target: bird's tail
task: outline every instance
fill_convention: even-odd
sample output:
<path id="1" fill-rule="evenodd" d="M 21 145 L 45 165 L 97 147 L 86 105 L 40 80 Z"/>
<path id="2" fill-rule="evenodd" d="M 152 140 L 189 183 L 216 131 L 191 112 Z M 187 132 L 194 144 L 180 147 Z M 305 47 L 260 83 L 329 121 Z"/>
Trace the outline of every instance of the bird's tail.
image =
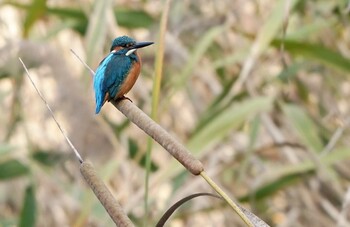
<path id="1" fill-rule="evenodd" d="M 97 92 L 95 93 L 95 97 L 96 105 L 95 114 L 98 114 L 100 111 L 104 103 L 104 98 L 101 93 L 102 92 Z"/>
<path id="2" fill-rule="evenodd" d="M 100 105 L 96 105 L 95 114 L 98 114 L 100 111 L 102 106 Z"/>

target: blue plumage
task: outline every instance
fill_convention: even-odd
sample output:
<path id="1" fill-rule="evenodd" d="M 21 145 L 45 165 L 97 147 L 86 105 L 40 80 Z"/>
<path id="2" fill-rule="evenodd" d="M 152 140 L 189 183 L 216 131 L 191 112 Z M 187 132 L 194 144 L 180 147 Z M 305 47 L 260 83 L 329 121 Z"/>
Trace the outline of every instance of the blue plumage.
<path id="1" fill-rule="evenodd" d="M 120 87 L 127 76 L 131 68 L 133 61 L 137 60 L 136 56 L 125 56 L 126 51 L 119 51 L 121 52 L 110 53 L 103 61 L 98 68 L 95 75 L 94 82 L 94 86 L 96 102 L 96 108 L 95 112 L 97 115 L 100 111 L 105 101 L 105 97 L 108 91 L 110 99 L 116 96 L 117 92 L 118 92 Z"/>
<path id="2" fill-rule="evenodd" d="M 113 55 L 111 52 L 100 64 L 100 65 L 96 71 L 94 79 L 94 86 L 95 94 L 96 108 L 95 112 L 96 114 L 100 112 L 101 108 L 104 103 L 105 93 L 106 95 L 106 90 L 103 85 L 104 81 L 105 70 L 107 66 L 108 63 L 113 56 Z"/>
<path id="3" fill-rule="evenodd" d="M 126 36 L 122 36 L 120 37 L 119 37 L 113 40 L 110 50 L 111 51 L 113 51 L 115 47 L 127 45 L 135 45 L 136 43 L 136 41 L 130 37 Z"/>
<path id="4" fill-rule="evenodd" d="M 112 44 L 111 48 L 111 52 L 100 64 L 96 71 L 94 79 L 94 85 L 96 105 L 95 113 L 98 114 L 103 106 L 104 102 L 123 97 L 131 88 L 134 84 L 140 71 L 140 60 L 136 52 L 137 49 L 153 44 L 152 42 L 136 43 L 134 39 L 126 36 L 122 36 L 115 39 Z"/>

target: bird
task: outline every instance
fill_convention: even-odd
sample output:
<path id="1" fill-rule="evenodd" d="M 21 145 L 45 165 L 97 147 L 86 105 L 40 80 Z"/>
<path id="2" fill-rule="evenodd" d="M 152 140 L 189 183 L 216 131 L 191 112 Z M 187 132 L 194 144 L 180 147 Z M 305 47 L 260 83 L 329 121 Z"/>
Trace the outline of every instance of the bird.
<path id="1" fill-rule="evenodd" d="M 132 38 L 128 36 L 121 36 L 114 39 L 110 48 L 110 52 L 100 63 L 96 71 L 93 81 L 93 85 L 95 93 L 95 98 L 96 106 L 95 113 L 98 114 L 106 101 L 116 100 L 126 98 L 124 95 L 129 92 L 135 83 L 141 71 L 141 58 L 137 51 L 139 49 L 153 44 L 153 42 L 137 42 Z"/>

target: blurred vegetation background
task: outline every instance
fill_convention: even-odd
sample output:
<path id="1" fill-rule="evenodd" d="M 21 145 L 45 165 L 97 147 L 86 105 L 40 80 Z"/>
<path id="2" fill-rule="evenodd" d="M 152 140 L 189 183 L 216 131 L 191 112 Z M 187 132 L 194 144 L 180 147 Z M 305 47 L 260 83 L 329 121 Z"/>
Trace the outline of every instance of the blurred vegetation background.
<path id="1" fill-rule="evenodd" d="M 157 121 L 182 142 L 203 162 L 208 173 L 233 197 L 272 226 L 350 226 L 350 191 L 349 187 L 350 171 L 350 133 L 348 129 L 350 122 L 350 44 L 349 1 L 245 0 L 186 0 L 171 2 L 165 39 L 165 55 Z M 161 14 L 164 9 L 164 2 L 155 0 L 85 1 L 10 0 L 0 2 L 0 226 L 113 226 L 111 220 L 80 176 L 78 164 L 42 102 L 25 76 L 18 56 L 27 64 L 38 87 L 44 94 L 61 123 L 82 155 L 93 162 L 99 173 L 137 226 L 143 225 L 144 168 L 147 136 L 110 105 L 105 105 L 101 115 L 94 115 L 94 98 L 91 75 L 71 53 L 71 48 L 94 69 L 108 52 L 111 42 L 115 37 L 127 34 L 140 41 L 158 41 Z M 204 181 L 189 174 L 156 143 L 152 149 L 152 169 L 149 194 L 150 223 L 155 223 L 164 211 L 180 198 L 195 192 L 212 191 Z M 169 226 L 243 226 L 242 221 L 219 201 L 209 198 L 198 198 L 176 212 L 169 222 Z M 142 75 L 128 96 L 146 113 L 151 114 L 155 59 L 158 54 L 157 45 L 140 50 L 143 60 Z"/>

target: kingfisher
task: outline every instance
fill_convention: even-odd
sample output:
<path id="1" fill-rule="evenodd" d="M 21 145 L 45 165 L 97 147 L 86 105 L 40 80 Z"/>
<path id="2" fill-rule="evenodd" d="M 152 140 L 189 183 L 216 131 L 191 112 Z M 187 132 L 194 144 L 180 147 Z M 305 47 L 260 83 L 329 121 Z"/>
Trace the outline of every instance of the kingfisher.
<path id="1" fill-rule="evenodd" d="M 141 67 L 141 58 L 137 51 L 139 49 L 153 44 L 153 42 L 136 42 L 133 38 L 126 36 L 122 36 L 114 39 L 111 46 L 109 55 L 102 60 L 97 69 L 95 74 L 93 83 L 95 94 L 96 106 L 95 113 L 98 114 L 106 101 L 122 99 L 126 93 L 128 93 L 135 83 L 140 73 Z"/>

